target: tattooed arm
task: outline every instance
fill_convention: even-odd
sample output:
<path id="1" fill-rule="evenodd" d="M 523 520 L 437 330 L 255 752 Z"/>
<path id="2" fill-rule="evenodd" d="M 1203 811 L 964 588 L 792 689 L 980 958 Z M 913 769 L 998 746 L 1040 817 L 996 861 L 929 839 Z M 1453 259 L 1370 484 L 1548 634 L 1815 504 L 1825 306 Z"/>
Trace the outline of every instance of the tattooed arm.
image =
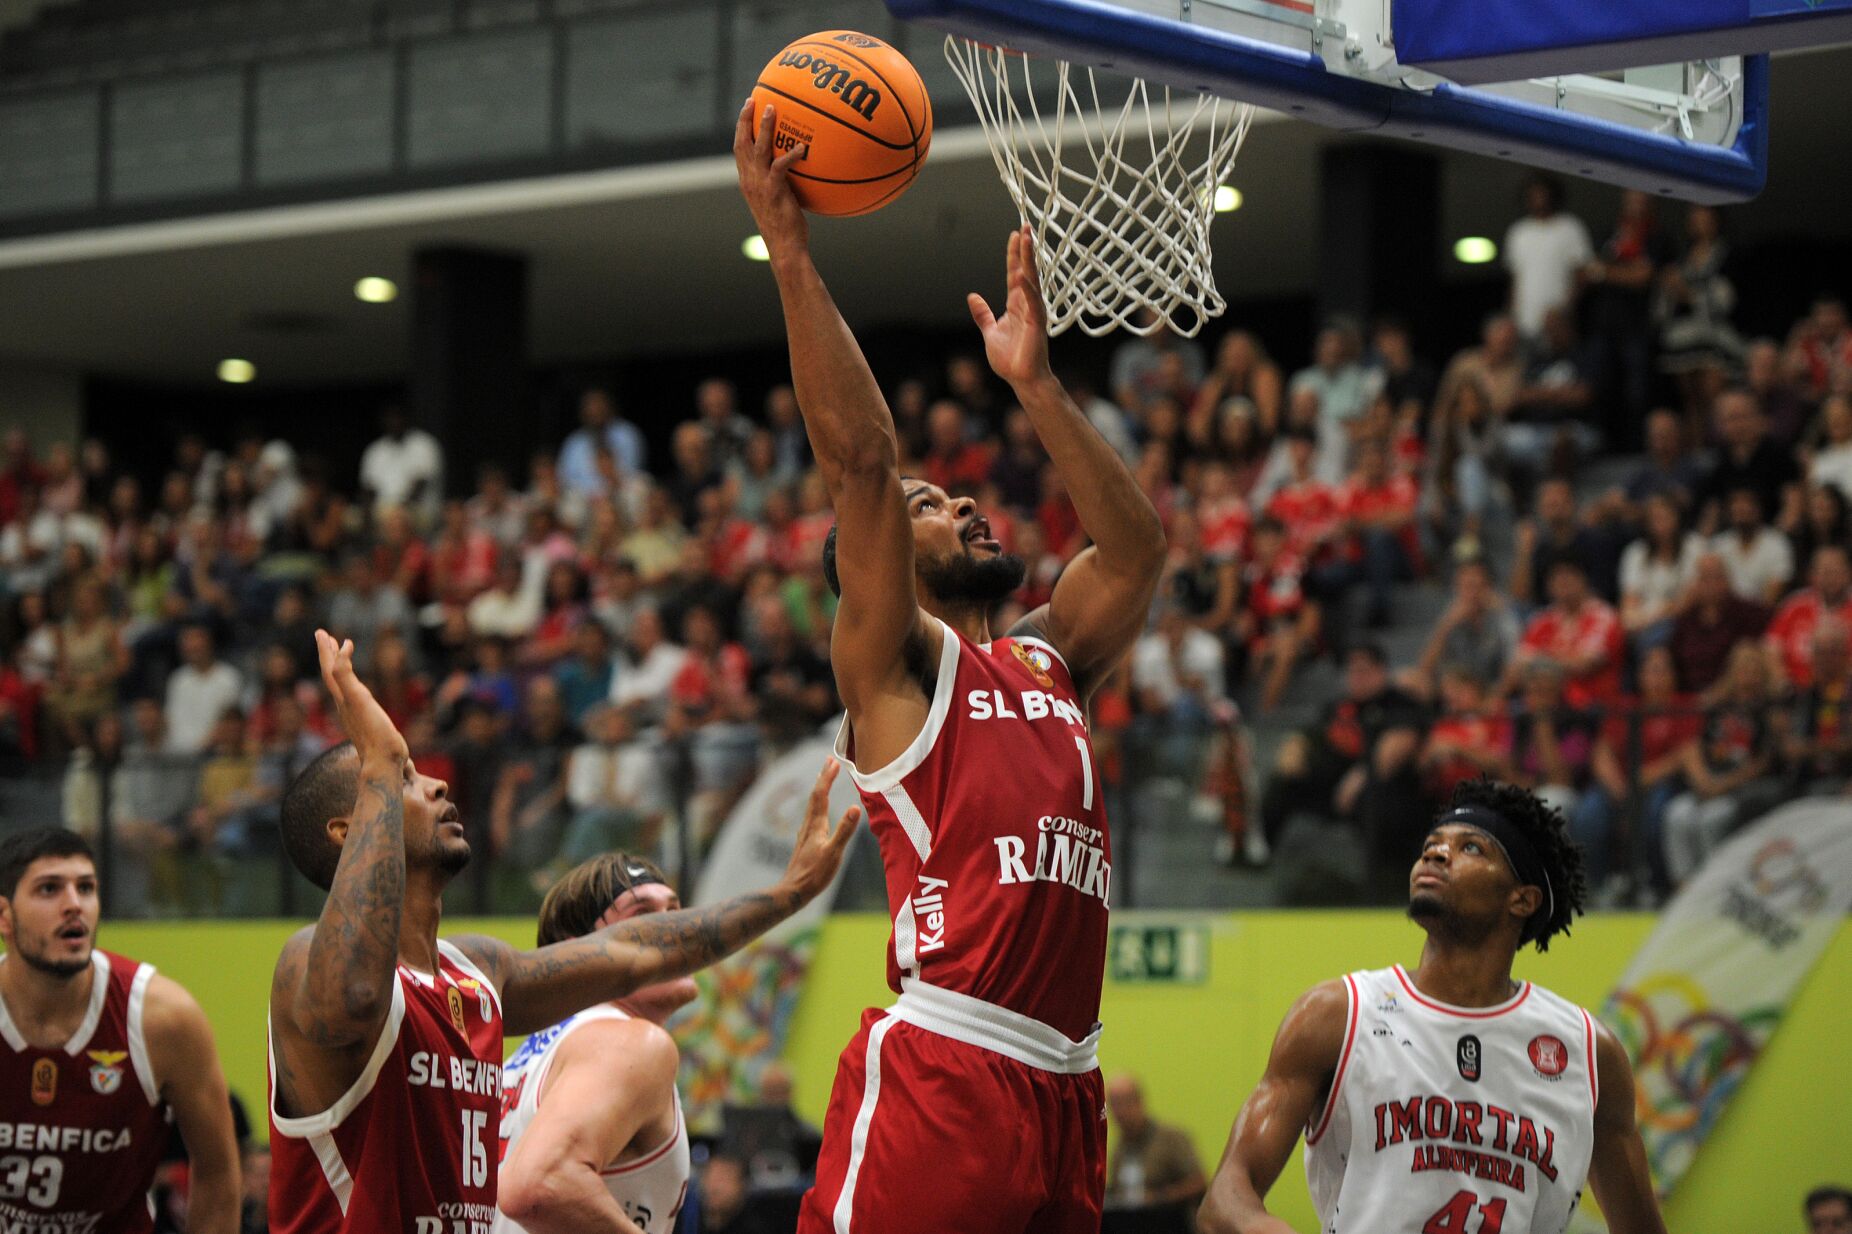
<path id="1" fill-rule="evenodd" d="M 478 935 L 452 939 L 496 983 L 502 998 L 505 1031 L 511 1035 L 536 1031 L 587 1007 L 675 977 L 684 976 L 727 956 L 792 915 L 832 882 L 860 815 L 860 807 L 851 807 L 832 831 L 829 816 L 829 792 L 840 765 L 830 758 L 817 779 L 783 880 L 765 891 L 735 897 L 717 905 L 635 917 L 585 936 L 531 951 L 517 951 L 502 941 Z"/>
<path id="2" fill-rule="evenodd" d="M 406 874 L 403 828 L 404 794 L 412 769 L 405 742 L 353 669 L 351 640 L 338 645 L 325 632 L 316 632 L 324 680 L 336 704 L 343 727 L 355 747 L 358 764 L 356 799 L 348 815 L 330 821 L 330 833 L 342 843 L 332 887 L 315 926 L 292 937 L 279 958 L 270 995 L 271 1019 L 279 1057 L 279 1090 L 287 1109 L 320 1109 L 315 1092 L 345 1090 L 342 1064 L 369 1050 L 391 1008 Z M 316 1075 L 297 1091 L 305 1062 Z"/>

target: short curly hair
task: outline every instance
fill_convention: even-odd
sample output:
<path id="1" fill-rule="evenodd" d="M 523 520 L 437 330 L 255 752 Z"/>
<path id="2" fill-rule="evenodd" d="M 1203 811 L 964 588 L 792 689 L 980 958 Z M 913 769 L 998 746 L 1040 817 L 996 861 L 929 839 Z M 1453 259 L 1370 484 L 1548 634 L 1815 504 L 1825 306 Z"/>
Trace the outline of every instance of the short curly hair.
<path id="1" fill-rule="evenodd" d="M 1534 943 L 1539 952 L 1547 951 L 1550 940 L 1558 934 L 1568 935 L 1572 920 L 1585 910 L 1587 883 L 1582 850 L 1571 838 L 1563 814 L 1530 791 L 1517 786 L 1482 777 L 1460 783 L 1454 791 L 1450 808 L 1475 807 L 1494 813 L 1519 830 L 1532 845 L 1550 881 L 1551 907 L 1547 919 L 1540 914 L 1527 922 L 1519 944 Z"/>

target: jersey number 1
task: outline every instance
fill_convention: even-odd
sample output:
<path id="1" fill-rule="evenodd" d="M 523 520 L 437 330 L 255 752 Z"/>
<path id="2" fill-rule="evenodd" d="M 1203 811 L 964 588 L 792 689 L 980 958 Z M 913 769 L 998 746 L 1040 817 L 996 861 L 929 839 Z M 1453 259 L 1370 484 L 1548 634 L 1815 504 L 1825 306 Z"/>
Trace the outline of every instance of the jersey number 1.
<path id="1" fill-rule="evenodd" d="M 1481 1218 L 1476 1234 L 1499 1234 L 1508 1202 L 1500 1197 L 1479 1206 L 1475 1193 L 1461 1190 L 1423 1225 L 1422 1234 L 1468 1234 L 1467 1223 L 1476 1205 Z"/>
<path id="2" fill-rule="evenodd" d="M 1082 810 L 1091 810 L 1094 793 L 1092 769 L 1089 750 L 1085 738 L 1081 736 L 1075 736 L 1074 741 L 1078 749 L 1083 771 L 1083 789 Z"/>

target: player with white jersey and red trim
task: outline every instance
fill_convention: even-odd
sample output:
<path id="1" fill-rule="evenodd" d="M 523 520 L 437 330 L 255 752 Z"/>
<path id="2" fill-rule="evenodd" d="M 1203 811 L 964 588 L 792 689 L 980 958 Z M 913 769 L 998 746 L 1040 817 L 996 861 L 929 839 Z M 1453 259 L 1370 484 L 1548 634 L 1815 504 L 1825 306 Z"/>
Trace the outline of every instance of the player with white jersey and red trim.
<path id="1" fill-rule="evenodd" d="M 676 1085 L 679 1051 L 663 1024 L 698 995 L 694 980 L 683 976 L 578 1014 L 527 1039 L 504 1066 L 500 1210 L 494 1234 L 659 1234 L 673 1229 L 687 1194 L 691 1164 L 689 1142 Z M 540 910 L 538 941 L 544 947 L 635 916 L 679 909 L 680 899 L 656 864 L 621 852 L 590 859 L 567 873 L 549 890 Z M 837 765 L 831 760 L 813 788 L 808 812 L 825 817 Z"/>
<path id="2" fill-rule="evenodd" d="M 1007 301 L 1001 318 L 976 294 L 967 299 L 993 371 L 1010 385 L 1063 481 L 1092 544 L 1066 566 L 1048 602 L 1001 636 L 990 630 L 991 611 L 1024 582 L 1024 563 L 1004 552 L 974 501 L 900 474 L 895 426 L 876 382 L 810 257 L 806 220 L 785 178 L 802 147 L 774 157 L 772 107 L 757 115 L 749 103 L 739 116 L 734 152 L 742 191 L 764 237 L 783 306 L 796 396 L 837 520 L 825 547 L 825 576 L 840 598 L 832 632 L 831 665 L 848 714 L 836 748 L 855 780 L 881 848 L 893 923 L 887 974 L 900 999 L 887 1011 L 870 1010 L 838 1065 L 814 1185 L 800 1207 L 801 1234 L 921 1234 L 950 1230 L 1050 1234 L 1098 1231 L 1104 1188 L 1104 1105 L 1096 1053 L 1111 879 L 1111 848 L 1087 724 L 1090 697 L 1142 632 L 1166 552 L 1161 522 L 1133 476 L 1052 375 L 1033 242 L 1027 228 L 1010 234 L 1006 252 Z"/>
<path id="3" fill-rule="evenodd" d="M 1243 1106 L 1198 1218 L 1202 1234 L 1288 1234 L 1289 1226 L 1266 1210 L 1264 1199 L 1303 1133 L 1308 1182 L 1324 1234 L 1563 1234 L 1588 1183 L 1613 1234 L 1665 1234 L 1635 1114 L 1632 1068 L 1616 1036 L 1585 1010 L 1510 973 L 1517 950 L 1533 942 L 1541 951 L 1581 913 L 1586 891 L 1582 860 L 1560 813 L 1524 789 L 1480 779 L 1462 783 L 1431 829 L 1410 877 L 1409 914 L 1428 934 L 1418 967 L 1359 971 L 1318 986 L 1295 1002 L 1278 1031 L 1264 1077 Z"/>
<path id="4" fill-rule="evenodd" d="M 189 992 L 148 965 L 95 947 L 101 917 L 96 863 L 85 839 L 64 829 L 38 828 L 8 836 L 0 849 L 0 1085 L 0 1230 L 67 1234 L 146 1234 L 155 1227 L 151 1188 L 173 1125 L 177 1125 L 191 1161 L 187 1228 L 195 1234 L 236 1234 L 240 1213 L 239 1158 L 226 1086 L 207 1019 Z"/>
<path id="5" fill-rule="evenodd" d="M 443 782 L 417 773 L 401 735 L 352 668 L 353 647 L 316 632 L 322 672 L 349 741 L 314 760 L 287 790 L 282 809 L 283 844 L 297 869 L 329 892 L 318 922 L 290 939 L 278 960 L 270 997 L 271 1134 L 270 1229 L 280 1234 L 489 1234 L 496 1217 L 503 1033 L 534 1032 L 588 1008 L 682 976 L 730 953 L 789 916 L 831 882 L 854 827 L 849 818 L 832 833 L 827 818 L 805 820 L 784 878 L 775 887 L 708 908 L 635 917 L 568 941 L 524 952 L 487 936 L 437 939 L 444 887 L 470 858 L 469 842 Z"/>

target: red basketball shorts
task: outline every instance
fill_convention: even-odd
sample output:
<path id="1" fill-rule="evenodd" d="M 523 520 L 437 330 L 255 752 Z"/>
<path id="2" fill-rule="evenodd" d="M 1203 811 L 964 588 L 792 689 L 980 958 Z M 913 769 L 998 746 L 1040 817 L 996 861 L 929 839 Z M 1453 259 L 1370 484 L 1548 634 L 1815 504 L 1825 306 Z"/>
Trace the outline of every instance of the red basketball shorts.
<path id="1" fill-rule="evenodd" d="M 828 1109 L 815 1186 L 804 1196 L 798 1228 L 801 1234 L 1094 1234 L 1100 1229 L 1106 1158 L 1103 1085 L 1093 1054 L 1093 1039 L 1074 1044 L 1041 1024 L 973 999 L 911 984 L 894 1009 L 865 1011 L 860 1030 L 842 1053 Z"/>

